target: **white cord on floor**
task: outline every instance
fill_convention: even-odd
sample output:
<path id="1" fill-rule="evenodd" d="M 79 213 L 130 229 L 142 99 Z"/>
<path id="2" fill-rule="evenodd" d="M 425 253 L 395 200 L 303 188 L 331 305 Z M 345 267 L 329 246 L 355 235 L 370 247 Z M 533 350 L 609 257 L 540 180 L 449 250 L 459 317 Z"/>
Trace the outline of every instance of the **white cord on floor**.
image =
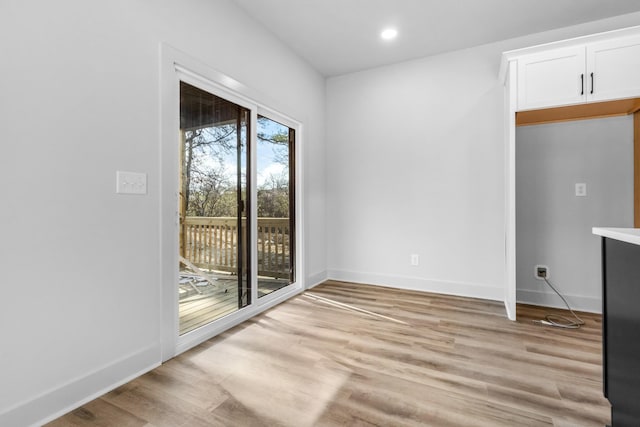
<path id="1" fill-rule="evenodd" d="M 573 316 L 575 320 L 570 319 L 564 316 L 551 314 L 546 315 L 544 320 L 533 321 L 535 323 L 550 326 L 568 329 L 577 329 L 586 323 L 579 317 L 576 314 L 571 308 L 567 301 L 553 285 L 549 281 L 545 276 L 543 279 L 547 284 L 562 300 L 565 304 L 567 308 Z"/>

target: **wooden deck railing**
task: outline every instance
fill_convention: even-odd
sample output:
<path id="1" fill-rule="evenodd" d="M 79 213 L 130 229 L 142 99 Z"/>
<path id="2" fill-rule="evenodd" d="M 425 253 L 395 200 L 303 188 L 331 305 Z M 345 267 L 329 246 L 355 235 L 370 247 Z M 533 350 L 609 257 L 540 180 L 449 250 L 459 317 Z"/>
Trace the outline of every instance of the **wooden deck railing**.
<path id="1" fill-rule="evenodd" d="M 258 262 L 258 275 L 262 276 L 278 278 L 290 278 L 290 241 L 289 218 L 258 218 L 257 224 Z"/>
<path id="2" fill-rule="evenodd" d="M 186 217 L 183 224 L 183 229 L 181 255 L 197 266 L 204 269 L 231 272 L 236 272 L 238 265 L 237 249 L 238 237 L 237 217 Z M 290 273 L 289 232 L 289 218 L 258 218 L 257 230 L 258 254 L 258 275 L 277 278 L 288 278 Z M 246 225 L 244 221 L 242 225 L 243 236 Z"/>

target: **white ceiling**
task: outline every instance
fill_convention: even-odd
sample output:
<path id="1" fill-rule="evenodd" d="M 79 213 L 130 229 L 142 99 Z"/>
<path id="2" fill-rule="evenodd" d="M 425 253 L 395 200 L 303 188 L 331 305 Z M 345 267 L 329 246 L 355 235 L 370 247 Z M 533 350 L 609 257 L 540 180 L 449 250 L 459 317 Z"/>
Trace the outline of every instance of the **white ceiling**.
<path id="1" fill-rule="evenodd" d="M 640 0 L 233 0 L 248 13 L 325 76 L 337 75 L 406 60 L 479 45 L 638 11 L 640 11 Z M 380 30 L 388 26 L 395 26 L 400 33 L 393 42 L 383 42 L 379 37 Z"/>

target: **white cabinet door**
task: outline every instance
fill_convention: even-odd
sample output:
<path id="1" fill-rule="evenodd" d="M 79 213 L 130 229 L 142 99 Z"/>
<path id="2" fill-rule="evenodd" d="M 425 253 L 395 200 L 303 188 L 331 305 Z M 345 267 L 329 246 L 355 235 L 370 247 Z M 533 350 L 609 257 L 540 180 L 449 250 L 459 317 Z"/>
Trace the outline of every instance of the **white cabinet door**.
<path id="1" fill-rule="evenodd" d="M 640 37 L 636 36 L 600 42 L 587 45 L 587 71 L 588 75 L 587 96 L 588 101 L 601 101 L 624 98 L 636 97 L 640 96 Z"/>
<path id="2" fill-rule="evenodd" d="M 585 46 L 557 49 L 525 57 L 518 59 L 518 110 L 524 110 L 582 103 L 586 101 L 586 89 L 587 77 L 585 73 L 586 64 L 585 57 Z"/>

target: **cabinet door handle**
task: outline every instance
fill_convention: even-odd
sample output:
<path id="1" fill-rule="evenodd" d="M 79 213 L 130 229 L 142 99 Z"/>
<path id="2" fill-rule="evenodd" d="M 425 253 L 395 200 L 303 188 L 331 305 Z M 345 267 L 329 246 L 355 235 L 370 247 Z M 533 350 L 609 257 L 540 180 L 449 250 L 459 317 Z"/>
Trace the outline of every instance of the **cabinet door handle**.
<path id="1" fill-rule="evenodd" d="M 584 74 L 581 74 L 581 95 L 584 95 Z"/>
<path id="2" fill-rule="evenodd" d="M 591 89 L 590 93 L 593 94 L 594 92 L 594 75 L 593 71 L 590 75 L 591 79 Z"/>

